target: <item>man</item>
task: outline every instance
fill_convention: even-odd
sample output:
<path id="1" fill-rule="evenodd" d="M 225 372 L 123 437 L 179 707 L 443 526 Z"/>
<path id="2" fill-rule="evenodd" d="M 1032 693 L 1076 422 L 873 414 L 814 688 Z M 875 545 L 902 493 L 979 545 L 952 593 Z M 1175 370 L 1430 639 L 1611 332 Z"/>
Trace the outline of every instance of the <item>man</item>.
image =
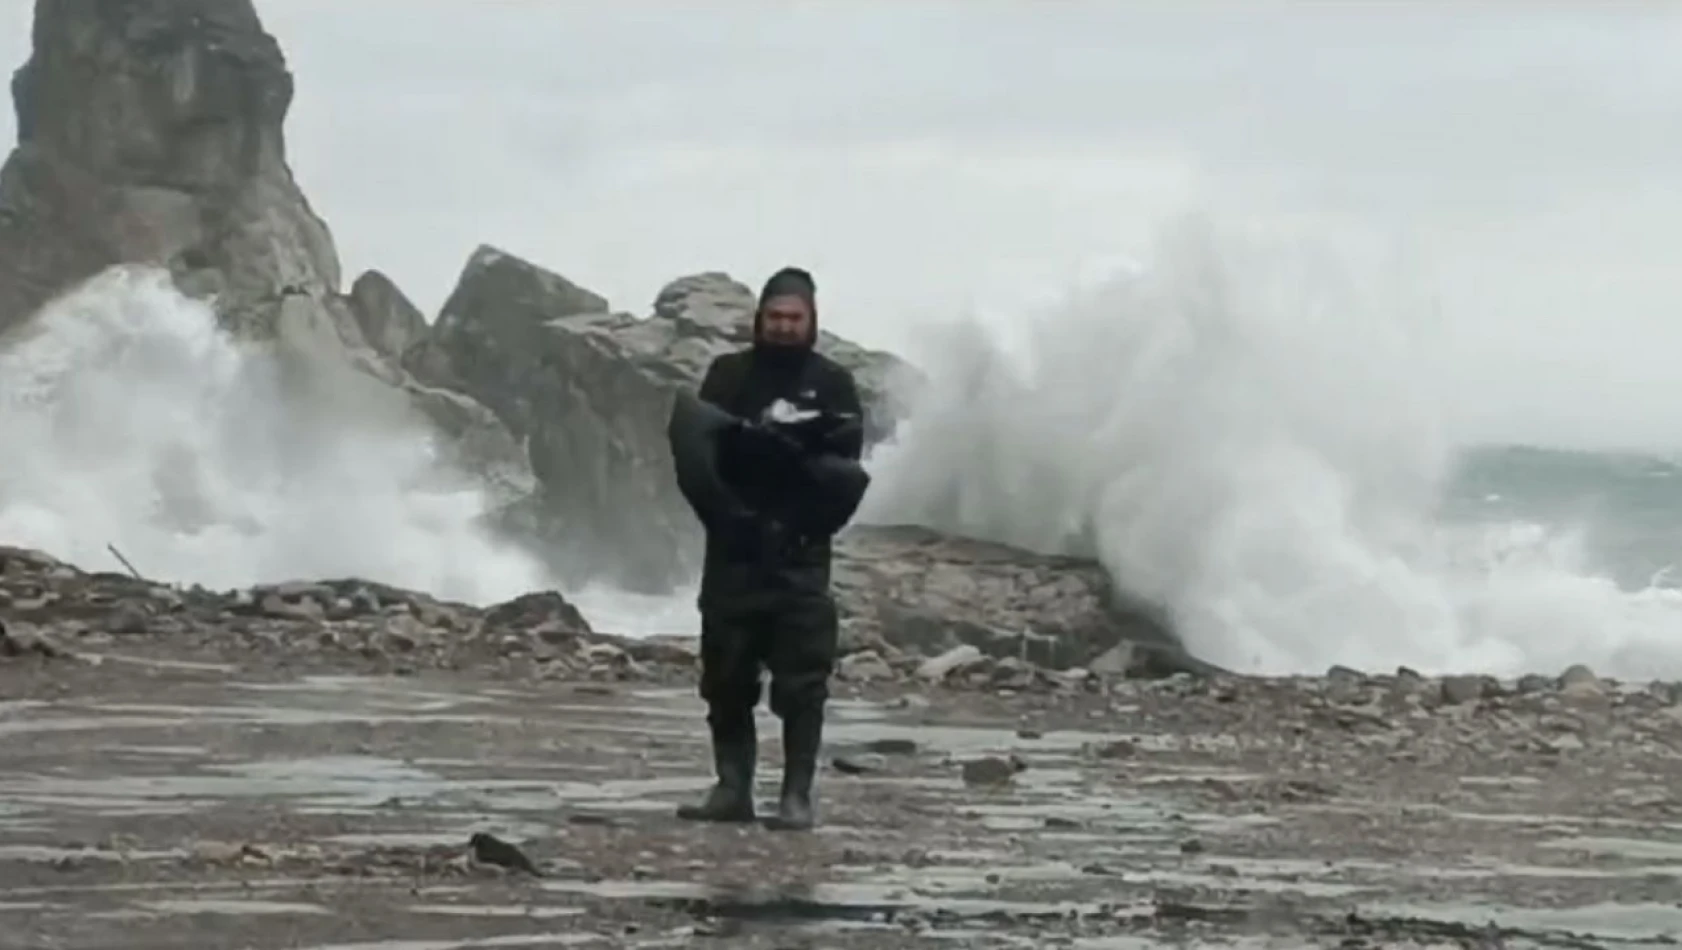
<path id="1" fill-rule="evenodd" d="M 831 537 L 851 515 L 856 498 L 836 512 L 809 473 L 813 457 L 838 457 L 856 465 L 863 451 L 862 407 L 851 372 L 813 350 L 817 337 L 815 285 L 808 272 L 787 267 L 768 279 L 755 310 L 751 348 L 715 358 L 706 373 L 697 396 L 735 418 L 717 439 L 718 476 L 734 500 L 730 505 L 702 501 L 699 491 L 684 490 L 706 527 L 707 541 L 699 603 L 702 618 L 700 694 L 707 704 L 717 781 L 702 802 L 678 809 L 680 819 L 746 823 L 755 820 L 753 790 L 758 745 L 753 711 L 760 698 L 760 667 L 771 671 L 770 708 L 781 719 L 785 766 L 777 814 L 766 823 L 776 829 L 809 829 L 814 823 L 812 793 L 838 633 L 836 608 L 830 593 Z M 778 423 L 802 416 L 822 420 L 802 433 Z"/>

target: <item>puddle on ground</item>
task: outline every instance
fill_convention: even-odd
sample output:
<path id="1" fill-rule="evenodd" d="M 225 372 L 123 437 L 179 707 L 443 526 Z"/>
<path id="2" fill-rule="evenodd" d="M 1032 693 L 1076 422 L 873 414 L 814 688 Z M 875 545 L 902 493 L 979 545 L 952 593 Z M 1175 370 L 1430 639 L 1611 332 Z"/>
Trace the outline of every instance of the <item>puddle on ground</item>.
<path id="1" fill-rule="evenodd" d="M 1672 842 L 1604 837 L 1577 836 L 1546 840 L 1540 843 L 1541 847 L 1563 850 L 1579 851 L 1600 856 L 1613 856 L 1637 860 L 1682 861 L 1682 844 Z"/>
<path id="2" fill-rule="evenodd" d="M 99 732 L 106 733 L 119 730 L 138 729 L 174 730 L 184 728 L 189 724 L 184 718 L 170 718 L 130 716 L 106 716 L 74 717 L 67 716 L 56 718 L 0 721 L 0 738 L 13 735 L 44 734 L 67 732 Z"/>
<path id="3" fill-rule="evenodd" d="M 1032 739 L 1019 737 L 1014 729 L 997 727 L 934 725 L 883 722 L 875 717 L 863 717 L 850 721 L 845 717 L 838 717 L 832 726 L 826 722 L 825 741 L 838 747 L 859 745 L 882 739 L 907 740 L 914 742 L 922 753 L 974 756 L 1011 753 L 1061 753 L 1068 755 L 1079 753 L 1084 747 L 1128 740 L 1145 752 L 1177 746 L 1160 738 L 1122 732 L 1054 731 Z M 693 715 L 702 715 L 698 706 Z"/>
<path id="4" fill-rule="evenodd" d="M 181 857 L 183 852 L 176 850 L 104 850 L 75 847 L 36 845 L 0 845 L 0 860 L 51 863 L 63 861 L 80 862 L 122 862 L 171 859 Z"/>
<path id="5" fill-rule="evenodd" d="M 78 895 L 131 894 L 151 892 L 180 891 L 184 885 L 175 881 L 157 881 L 153 882 L 125 883 L 121 882 L 84 885 L 36 885 L 11 887 L 7 891 L 7 897 L 38 896 L 50 896 L 60 897 Z M 250 880 L 218 887 L 195 887 L 191 889 L 201 892 L 212 893 L 226 890 L 246 895 L 259 891 L 276 891 L 308 887 L 319 882 L 302 878 L 273 878 Z M 430 891 L 438 892 L 440 888 L 432 887 Z"/>
<path id="6" fill-rule="evenodd" d="M 1463 776 L 1458 779 L 1459 784 L 1477 787 L 1508 788 L 1519 786 L 1537 787 L 1543 784 L 1541 779 L 1533 776 Z"/>
<path id="7" fill-rule="evenodd" d="M 1494 925 L 1506 928 L 1568 932 L 1580 937 L 1630 941 L 1660 938 L 1667 943 L 1682 932 L 1682 905 L 1643 902 L 1639 903 L 1601 903 L 1562 908 L 1521 908 L 1442 904 L 1364 904 L 1358 912 L 1367 917 L 1382 916 L 1439 920 L 1474 926 Z"/>
<path id="8" fill-rule="evenodd" d="M 1035 831 L 1044 837 L 1070 841 L 1090 841 L 1096 844 L 1123 842 L 1143 848 L 1179 841 L 1189 834 L 1219 835 L 1275 824 L 1281 820 L 1275 816 L 1253 814 L 1232 816 L 1181 810 L 1168 814 L 1159 803 L 1139 798 L 1099 795 L 1074 795 L 1023 802 L 1017 794 L 1002 802 L 966 802 L 955 808 L 968 820 L 979 820 L 987 829 L 1016 832 Z"/>
<path id="9" fill-rule="evenodd" d="M 1201 873 L 1156 868 L 1134 876 L 1136 883 L 1166 884 L 1243 893 L 1287 894 L 1313 898 L 1337 898 L 1387 889 L 1378 883 L 1365 884 L 1329 882 L 1295 878 L 1237 877 L 1220 875 L 1213 872 Z M 1225 863 L 1215 860 L 1214 865 Z"/>
<path id="10" fill-rule="evenodd" d="M 1026 803 L 1015 801 L 965 803 L 962 807 L 966 814 L 1002 819 L 1037 819 L 1038 827 L 1043 827 L 1045 818 L 1052 817 L 1071 821 L 1114 822 L 1136 829 L 1147 827 L 1158 834 L 1167 831 L 1161 810 L 1155 803 L 1135 798 L 1096 798 L 1088 796 L 1067 796 L 1057 800 Z"/>
<path id="11" fill-rule="evenodd" d="M 165 775 L 86 778 L 28 775 L 0 779 L 0 797 L 59 811 L 69 808 L 91 809 L 110 814 L 174 813 L 238 798 L 292 797 L 317 807 L 338 810 L 370 809 L 393 797 L 428 798 L 453 791 L 482 793 L 497 788 L 531 789 L 531 781 L 452 782 L 394 760 L 359 756 L 331 756 L 315 758 L 261 760 L 228 765 L 216 764 L 205 766 L 207 772 L 232 774 Z"/>
<path id="12" fill-rule="evenodd" d="M 1219 781 L 1234 785 L 1264 782 L 1270 777 L 1260 774 L 1220 768 L 1189 766 L 1165 766 L 1156 770 L 1156 774 L 1136 777 L 1129 780 L 1130 784 L 1139 787 L 1146 787 L 1162 785 L 1177 785 L 1193 782 L 1199 783 L 1213 781 Z"/>
<path id="13" fill-rule="evenodd" d="M 398 939 L 369 942 L 299 945 L 296 950 L 473 950 L 510 947 L 571 947 L 603 942 L 604 937 L 588 934 L 520 934 L 479 938 L 457 939 Z"/>
<path id="14" fill-rule="evenodd" d="M 159 658 L 146 658 L 114 653 L 102 653 L 97 655 L 99 663 L 121 663 L 157 669 L 173 669 L 202 672 L 233 674 L 237 671 L 238 666 L 231 664 Z"/>
<path id="15" fill-rule="evenodd" d="M 1592 826 L 1639 829 L 1643 834 L 1661 830 L 1682 836 L 1682 823 L 1656 821 L 1638 818 L 1620 818 L 1605 816 L 1576 816 L 1540 813 L 1480 812 L 1460 810 L 1444 810 L 1443 816 L 1463 821 L 1529 826 L 1540 829 L 1559 828 L 1562 832 L 1587 825 Z"/>
<path id="16" fill-rule="evenodd" d="M 587 913 L 582 907 L 549 907 L 470 904 L 416 904 L 404 908 L 409 913 L 445 916 L 513 918 L 532 919 L 550 919 L 579 916 Z"/>
<path id="17" fill-rule="evenodd" d="M 103 745 L 95 747 L 94 751 L 100 752 L 106 761 L 126 757 L 140 759 L 155 757 L 167 759 L 203 759 L 209 751 L 205 746 L 142 745 L 129 743 L 118 745 Z"/>
<path id="18" fill-rule="evenodd" d="M 332 911 L 322 905 L 307 903 L 252 900 L 180 899 L 167 899 L 140 903 L 136 906 L 144 910 L 162 914 L 200 915 L 207 914 L 244 916 L 267 915 L 331 915 Z"/>
<path id="19" fill-rule="evenodd" d="M 174 730 L 211 725 L 326 726 L 355 723 L 375 725 L 397 723 L 408 725 L 439 724 L 479 725 L 494 722 L 516 725 L 528 721 L 518 717 L 459 714 L 371 714 L 348 712 L 315 711 L 282 707 L 250 708 L 202 708 L 128 706 L 124 711 L 135 715 L 67 715 L 21 721 L 0 722 L 0 736 L 94 731 L 105 733 L 114 731 L 143 729 Z M 101 713 L 102 707 L 83 708 L 84 713 Z"/>
<path id="20" fill-rule="evenodd" d="M 862 867 L 853 868 L 863 877 L 867 877 L 873 885 L 904 888 L 917 893 L 954 893 L 987 890 L 1001 883 L 1063 882 L 1080 879 L 1085 876 L 1079 868 L 1067 862 L 1048 861 L 1040 864 L 1026 865 L 989 864 L 984 866 L 934 865 L 912 868 L 903 867 L 884 872 Z M 1001 856 L 996 852 L 984 856 L 995 860 Z"/>
<path id="21" fill-rule="evenodd" d="M 316 674 L 284 682 L 242 682 L 231 685 L 235 688 L 252 692 L 299 694 L 328 693 L 358 701 L 366 701 L 373 698 L 398 696 L 407 698 L 444 701 L 452 705 L 495 702 L 500 699 L 522 698 L 526 693 L 499 689 L 483 683 L 469 692 L 452 687 L 433 689 L 425 678 L 395 678 L 346 675 Z"/>
<path id="22" fill-rule="evenodd" d="M 1161 939 L 1130 936 L 1076 938 L 1066 946 L 1072 950 L 1161 950 L 1165 947 L 1177 945 Z M 1265 937 L 1241 937 L 1229 938 L 1224 937 L 1190 940 L 1178 945 L 1188 947 L 1218 947 L 1233 950 L 1270 950 L 1274 948 L 1297 947 L 1302 945 L 1299 937 L 1285 942 Z"/>
<path id="23" fill-rule="evenodd" d="M 863 867 L 853 868 L 873 886 L 895 886 L 915 895 L 981 893 L 1009 884 L 1068 883 L 1079 881 L 1110 881 L 1122 884 L 1171 884 L 1240 891 L 1299 894 L 1310 897 L 1340 897 L 1378 889 L 1382 882 L 1365 883 L 1324 881 L 1347 868 L 1318 862 L 1266 861 L 1211 857 L 1206 861 L 1182 858 L 1177 848 L 1152 852 L 1111 850 L 1089 853 L 1087 864 L 1051 861 L 1030 865 L 982 864 L 978 866 L 937 865 L 879 871 Z M 996 862 L 1005 855 L 996 852 L 977 855 Z M 1235 875 L 1215 871 L 1218 866 L 1239 872 Z M 1163 867 L 1165 861 L 1179 860 L 1179 867 Z M 1088 868 L 1103 869 L 1099 875 Z M 1376 865 L 1380 871 L 1391 869 Z"/>
<path id="24" fill-rule="evenodd" d="M 529 778 L 499 779 L 489 776 L 451 779 L 398 760 L 367 756 L 325 756 L 204 765 L 204 771 L 218 774 L 131 776 L 92 778 L 28 775 L 0 778 L 0 793 L 14 809 L 29 806 L 56 811 L 78 809 L 116 815 L 174 814 L 239 798 L 289 798 L 298 812 L 367 812 L 395 799 L 414 808 L 465 807 L 511 812 L 552 812 L 561 806 L 624 810 L 670 810 L 658 796 L 696 791 L 711 782 L 705 774 L 644 779 L 589 782 L 551 782 Z"/>
<path id="25" fill-rule="evenodd" d="M 351 848 L 429 848 L 443 846 L 459 847 L 473 831 L 482 830 L 482 822 L 468 820 L 463 823 L 460 830 L 448 832 L 415 832 L 347 833 L 329 836 L 320 840 Z M 548 825 L 521 824 L 499 821 L 494 831 L 498 835 L 515 840 L 521 840 L 553 834 Z"/>
<path id="26" fill-rule="evenodd" d="M 885 923 L 904 911 L 956 920 L 1008 920 L 1015 922 L 1096 914 L 1100 908 L 1094 903 L 1051 901 L 1015 901 L 975 898 L 946 898 L 891 884 L 827 882 L 764 888 L 722 888 L 690 882 L 650 880 L 611 880 L 603 881 L 542 881 L 543 890 L 608 899 L 632 899 L 672 905 L 709 916 L 766 922 L 804 922 L 845 921 Z"/>

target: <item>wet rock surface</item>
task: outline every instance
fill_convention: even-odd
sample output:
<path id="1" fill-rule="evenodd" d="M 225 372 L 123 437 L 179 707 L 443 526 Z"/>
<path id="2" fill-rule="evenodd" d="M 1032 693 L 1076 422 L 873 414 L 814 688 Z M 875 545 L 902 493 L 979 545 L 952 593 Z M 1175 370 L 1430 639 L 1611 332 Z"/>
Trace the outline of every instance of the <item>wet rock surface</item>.
<path id="1" fill-rule="evenodd" d="M 707 750 L 691 672 L 666 685 L 629 678 L 515 676 L 499 666 L 418 670 L 407 676 L 295 672 L 179 629 L 164 637 L 167 613 L 140 622 L 109 604 L 80 611 L 89 629 L 128 628 L 99 649 L 58 657 L 0 649 L 0 927 L 21 945 L 63 948 L 277 948 L 666 947 L 696 942 L 763 948 L 1230 945 L 1239 946 L 1663 946 L 1682 931 L 1682 711 L 1673 685 L 1613 683 L 1581 669 L 1524 683 L 1488 680 L 1474 693 L 1407 672 L 1276 679 L 1091 680 L 1083 690 L 1002 691 L 945 680 L 838 681 L 819 788 L 821 828 L 807 835 L 683 824 L 672 811 L 708 785 Z M 395 602 L 393 591 L 289 584 L 237 598 L 252 621 L 329 624 L 357 598 Z M 606 650 L 556 595 L 538 594 L 458 621 L 467 640 L 475 622 Z M 760 797 L 769 806 L 781 762 L 775 721 L 762 711 Z M 469 842 L 483 832 L 520 850 L 539 874 L 506 870 Z M 44 614 L 7 583 L 7 644 Z"/>
<path id="2" fill-rule="evenodd" d="M 0 616 L 6 624 L 0 639 L 0 659 L 36 657 L 94 666 L 121 662 L 132 654 L 228 664 L 230 669 L 348 670 L 408 675 L 424 669 L 472 669 L 527 678 L 586 678 L 658 682 L 685 674 L 694 667 L 694 647 L 688 640 L 630 639 L 594 631 L 584 616 L 558 592 L 537 592 L 485 608 L 440 600 L 422 593 L 357 579 L 272 584 L 228 592 L 162 585 L 120 573 L 84 571 L 37 551 L 0 546 Z"/>
<path id="3" fill-rule="evenodd" d="M 1035 554 L 1009 546 L 949 535 L 918 526 L 858 526 L 843 533 L 836 541 L 833 584 L 842 621 L 843 642 L 848 651 L 869 650 L 885 655 L 946 656 L 940 677 L 1028 677 L 1035 668 L 1058 670 L 1101 665 L 1111 674 L 1163 672 L 1198 671 L 1194 661 L 1154 664 L 1148 659 L 1184 656 L 1166 620 L 1146 605 L 1128 600 L 1115 590 L 1104 567 L 1089 559 Z"/>

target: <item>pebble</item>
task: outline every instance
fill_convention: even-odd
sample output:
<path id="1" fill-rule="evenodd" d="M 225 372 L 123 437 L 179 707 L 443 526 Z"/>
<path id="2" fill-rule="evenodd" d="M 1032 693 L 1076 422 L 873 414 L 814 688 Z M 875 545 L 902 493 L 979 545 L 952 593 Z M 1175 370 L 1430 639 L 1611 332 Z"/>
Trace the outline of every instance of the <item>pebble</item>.
<path id="1" fill-rule="evenodd" d="M 896 676 L 893 669 L 875 650 L 865 650 L 842 658 L 838 664 L 837 673 L 842 679 L 855 682 L 868 682 L 892 679 Z"/>
<path id="2" fill-rule="evenodd" d="M 126 602 L 117 605 L 111 612 L 104 625 L 107 632 L 117 635 L 137 635 L 146 633 L 149 626 L 149 616 L 147 611 L 137 603 Z"/>
<path id="3" fill-rule="evenodd" d="M 960 675 L 979 668 L 986 663 L 987 659 L 978 648 L 971 645 L 963 645 L 951 649 L 940 655 L 923 661 L 916 670 L 916 675 L 919 679 L 933 683 L 941 682 L 955 675 Z"/>
<path id="4" fill-rule="evenodd" d="M 914 755 L 919 750 L 915 741 L 902 738 L 881 738 L 867 741 L 864 747 L 871 753 L 888 756 L 897 756 Z"/>
<path id="5" fill-rule="evenodd" d="M 964 762 L 961 767 L 961 776 L 964 783 L 971 787 L 995 787 L 1009 784 L 1017 774 L 1027 768 L 1026 764 L 1014 756 L 1007 757 L 989 756 Z"/>
<path id="6" fill-rule="evenodd" d="M 1499 689 L 1498 683 L 1490 676 L 1471 674 L 1469 675 L 1454 675 L 1443 678 L 1441 685 L 1441 698 L 1445 705 L 1458 705 L 1474 702 L 1492 695 Z"/>
<path id="7" fill-rule="evenodd" d="M 861 775 L 879 772 L 885 770 L 886 762 L 882 757 L 873 755 L 851 755 L 841 754 L 833 757 L 831 763 L 838 772 L 849 775 Z"/>

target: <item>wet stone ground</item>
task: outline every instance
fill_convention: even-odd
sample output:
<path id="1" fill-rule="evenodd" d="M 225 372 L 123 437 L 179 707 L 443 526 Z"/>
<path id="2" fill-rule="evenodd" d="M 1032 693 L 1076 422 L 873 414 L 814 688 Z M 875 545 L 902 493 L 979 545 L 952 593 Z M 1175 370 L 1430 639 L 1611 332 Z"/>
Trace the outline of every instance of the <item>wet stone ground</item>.
<path id="1" fill-rule="evenodd" d="M 15 658 L 0 665 L 0 946 L 30 948 L 403 950 L 711 946 L 782 948 L 1270 946 L 1666 947 L 1682 934 L 1682 712 L 1668 687 L 1622 687 L 1590 678 L 1521 690 L 1484 682 L 1465 688 L 1353 674 L 1285 682 L 1116 682 L 1094 692 L 1009 696 L 916 685 L 839 687 L 820 787 L 821 828 L 810 835 L 680 823 L 671 812 L 709 782 L 699 706 L 688 687 L 476 678 L 466 673 L 424 672 L 408 676 L 286 676 L 223 664 L 109 654 L 99 662 Z M 543 870 L 539 879 L 473 861 L 466 842 L 482 830 L 518 844 Z M 775 720 L 762 718 L 761 801 L 769 807 L 780 767 Z"/>

